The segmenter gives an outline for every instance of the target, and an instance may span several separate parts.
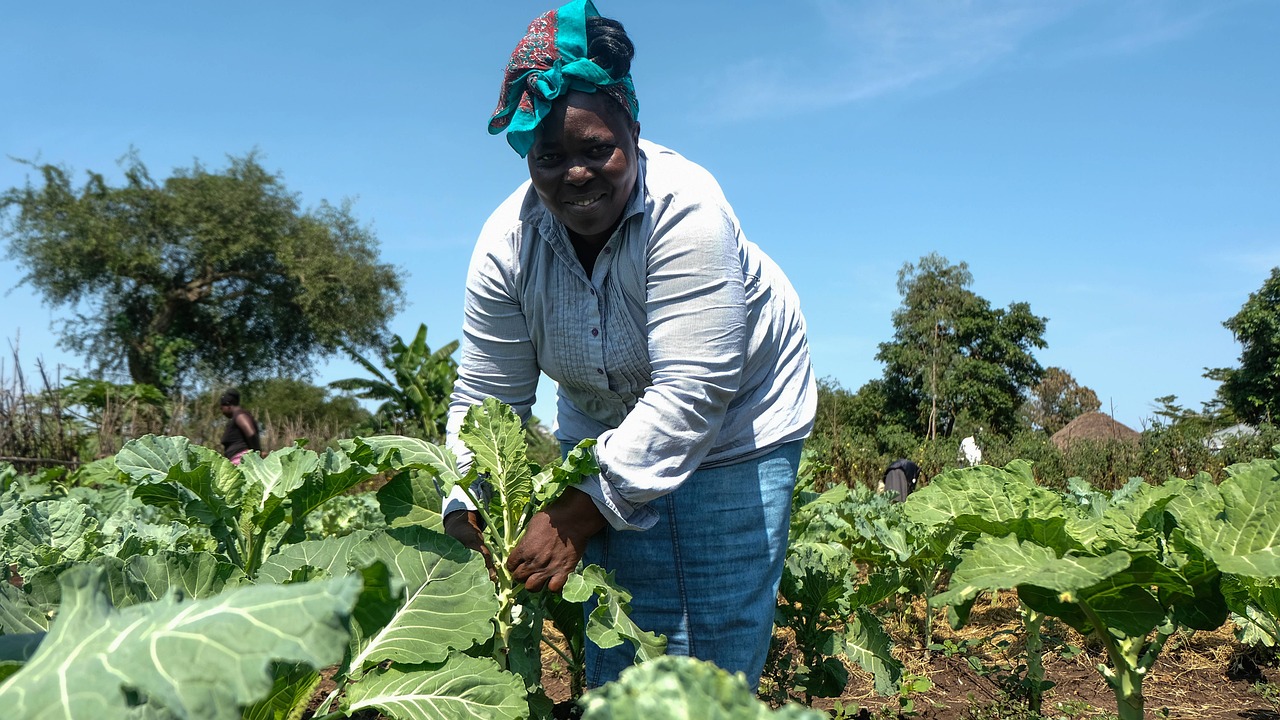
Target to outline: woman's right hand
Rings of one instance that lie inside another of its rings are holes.
[[[488,569],[491,580],[496,580],[496,575],[490,551],[484,543],[482,530],[480,529],[478,513],[471,510],[456,510],[443,517],[443,524],[446,534],[457,540],[466,547],[481,554]]]

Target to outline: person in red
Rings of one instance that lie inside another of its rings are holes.
[[[223,415],[229,419],[222,437],[223,453],[233,464],[239,464],[244,455],[251,450],[261,452],[260,434],[255,418],[240,406],[240,393],[234,389],[229,389],[220,396],[220,408]]]

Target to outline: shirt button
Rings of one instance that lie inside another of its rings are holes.
[[[597,295],[596,291],[595,289],[591,289],[591,294],[593,297]]]
[[[594,337],[598,336],[599,332],[597,328],[592,328],[591,333],[592,336]]]
[[[605,247],[602,251],[606,254],[611,254],[613,248],[609,247]]]
[[[604,370],[602,368],[598,368],[596,369],[598,374],[602,375],[604,374]]]

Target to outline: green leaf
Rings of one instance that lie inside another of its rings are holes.
[[[948,590],[932,599],[931,606],[938,606],[961,603],[976,596],[979,592],[1020,587],[1024,585],[1038,586],[1062,594],[1066,603],[1076,593],[1124,571],[1130,564],[1130,555],[1121,551],[1098,557],[1067,555],[1059,559],[1052,549],[1019,540],[1011,535],[1002,538],[982,537],[965,553],[951,580]]]
[[[579,702],[583,709],[582,720],[757,720],[771,718],[781,720],[824,720],[829,716],[819,711],[792,705],[773,710],[756,698],[741,675],[732,675],[710,663],[683,656],[667,656],[624,670],[618,679],[586,694]]]
[[[377,670],[349,688],[345,709],[349,714],[367,709],[375,709],[401,720],[517,720],[528,716],[529,710],[525,697],[525,684],[519,676],[503,671],[494,660],[483,658],[474,658],[455,653],[441,662],[410,666],[393,666],[385,670]]]
[[[599,648],[609,648],[620,644],[625,640],[634,645],[636,662],[644,662],[664,655],[666,650],[666,637],[642,630],[629,617],[631,594],[616,584],[612,572],[606,572],[598,565],[589,565],[579,572],[570,575],[561,593],[564,598],[572,602],[585,602],[594,595],[598,603],[587,618],[586,634]]]
[[[291,531],[294,535],[293,540],[300,540],[306,516],[330,500],[344,493],[356,485],[369,479],[373,475],[367,467],[353,461],[344,453],[329,449],[317,456],[316,472],[306,474],[299,486],[289,492]]]
[[[403,663],[440,662],[454,649],[466,649],[493,636],[492,620],[498,611],[498,602],[482,558],[447,536],[420,527],[410,526],[386,531],[353,548],[350,562],[357,567],[366,567],[379,560],[388,566],[403,588],[403,597],[390,620],[381,628],[360,627],[357,632],[367,640],[350,661],[351,675],[357,678],[367,666],[387,660]]]
[[[25,634],[42,632],[48,628],[49,616],[23,590],[4,582],[0,587],[0,635]]]
[[[591,450],[596,443],[595,439],[589,438],[580,441],[576,447],[568,453],[561,463],[544,469],[533,478],[532,485],[534,495],[540,506],[545,506],[556,499],[568,487],[579,483],[586,478],[599,473],[600,469]]]
[[[137,587],[145,588],[146,594],[142,601],[159,600],[177,591],[185,598],[208,598],[246,582],[245,574],[236,566],[222,561],[216,556],[209,553],[188,553],[164,552],[155,555],[135,556],[126,561],[124,571]]]
[[[1280,576],[1280,460],[1256,460],[1250,463],[1234,465],[1228,468],[1229,477],[1218,486],[1222,501],[1221,513],[1214,514],[1214,506],[1203,507],[1198,513],[1189,512],[1183,517],[1187,522],[1200,524],[1194,531],[1203,544],[1207,555],[1218,565],[1222,572],[1259,578]]]
[[[468,411],[458,437],[473,451],[473,471],[487,475],[493,491],[488,510],[490,521],[500,521],[504,533],[518,532],[521,518],[532,498],[533,483],[527,456],[526,440],[520,421],[510,407],[492,398],[487,398],[482,405],[473,406]]]
[[[323,571],[330,576],[340,576],[347,573],[351,569],[350,559],[351,549],[373,536],[371,531],[357,531],[346,536],[321,540],[305,541],[288,545],[265,560],[259,571],[257,578],[258,582],[267,581],[283,584],[288,582],[294,571],[304,567],[312,567]]]
[[[304,665],[292,664],[277,664],[272,674],[274,679],[270,693],[264,698],[244,709],[240,720],[297,720],[307,708],[311,698],[321,681],[320,673]]]
[[[425,471],[405,470],[397,474],[385,485],[377,491],[378,504],[391,527],[400,527],[408,525],[420,525],[443,533],[443,528],[441,516],[442,500],[441,488],[437,486],[434,476]]]
[[[117,610],[106,601],[100,569],[74,568],[63,575],[63,606],[56,621],[30,662],[0,685],[0,702],[13,716],[37,720],[72,717],[127,718],[132,710],[123,688],[134,689],[180,718],[239,719],[241,707],[265,697],[273,685],[268,670],[273,660],[295,661],[321,668],[340,659],[347,636],[344,623],[360,589],[357,577],[304,585],[247,587],[213,598],[182,603],[173,598]]]
[[[882,695],[891,695],[897,692],[902,673],[902,663],[892,656],[892,641],[879,619],[867,609],[861,607],[856,609],[846,631],[844,642],[846,655],[863,669],[873,675],[875,691]]]
[[[1029,462],[1015,459],[1002,469],[986,466],[978,466],[945,472],[909,496],[903,507],[909,520],[927,527],[953,526],[961,530],[972,531],[998,536],[1014,533],[1019,537],[1063,552],[1079,546],[1066,533],[1067,515],[1061,495],[1036,483]]]

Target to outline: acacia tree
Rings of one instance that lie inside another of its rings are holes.
[[[253,154],[231,159],[225,171],[209,171],[198,162],[157,183],[133,151],[121,161],[125,182],[113,187],[100,173],[90,172],[82,188],[73,188],[69,171],[58,166],[27,163],[39,172],[44,184],[9,189],[0,196],[0,236],[8,239],[8,256],[26,270],[23,281],[35,288],[47,304],[75,311],[63,328],[62,346],[86,356],[102,372],[125,372],[133,381],[171,390],[196,370],[239,381],[308,371],[316,359],[334,354],[342,347],[376,347],[402,297],[400,271],[378,261],[376,237],[352,216],[348,203],[338,207],[323,202],[314,210],[301,210],[297,196],[287,191],[280,176],[266,171]]]
[[[1280,267],[1275,267],[1257,292],[1251,293],[1239,312],[1223,323],[1241,344],[1240,367],[1207,369],[1205,377],[1221,381],[1219,395],[1237,418],[1249,422],[1275,422],[1280,415]]]
[[[1031,424],[1049,434],[1053,434],[1076,418],[1086,413],[1099,411],[1101,404],[1095,392],[1091,389],[1078,383],[1068,371],[1057,367],[1050,367],[1045,370],[1041,380],[1031,388],[1031,396],[1025,408],[1026,415]]]
[[[1023,405],[1028,387],[1039,381],[1044,371],[1032,354],[1033,348],[1043,348],[1046,319],[1033,315],[1027,302],[1011,303],[1007,309],[992,309],[989,302],[969,290],[973,278],[964,262],[954,265],[935,253],[922,257],[918,264],[906,263],[898,274],[898,289],[904,303],[893,315],[894,339],[880,345],[876,358],[885,364],[885,392],[892,414],[929,439],[950,435],[957,425],[978,425],[1006,434],[1017,426],[1017,411]]]

